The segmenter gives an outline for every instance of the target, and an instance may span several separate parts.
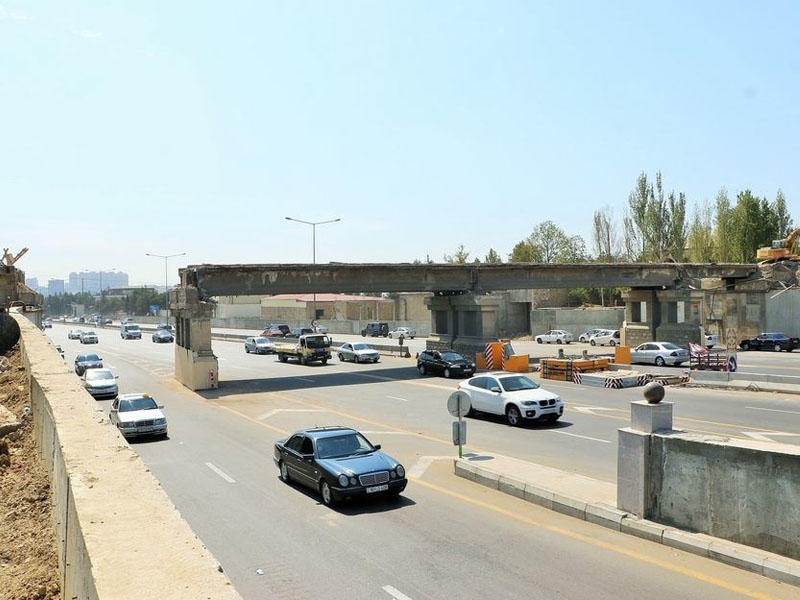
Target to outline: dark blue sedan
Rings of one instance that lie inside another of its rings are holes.
[[[404,466],[380,450],[381,446],[372,444],[360,433],[353,429],[341,427],[324,427],[300,430],[287,439],[276,442],[274,448],[274,461],[279,470],[279,476],[284,482],[295,481],[319,492],[324,503],[329,506],[339,501],[355,498],[373,496],[384,496],[397,497],[405,488],[407,483]]]
[[[75,371],[77,375],[83,375],[86,370],[90,368],[102,368],[103,366],[102,359],[96,354],[78,354],[75,360]]]

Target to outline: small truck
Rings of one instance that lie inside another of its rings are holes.
[[[331,357],[331,340],[329,336],[325,334],[303,334],[298,339],[275,341],[275,346],[274,351],[281,362],[287,362],[290,358],[295,359],[301,364],[305,365],[316,362],[321,362],[324,366]]]

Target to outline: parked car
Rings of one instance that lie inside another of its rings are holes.
[[[364,329],[361,330],[361,335],[365,337],[367,336],[376,337],[387,337],[389,333],[388,323],[384,322],[368,322]]]
[[[639,345],[631,351],[631,363],[637,363],[654,364],[660,367],[666,365],[679,366],[683,363],[689,361],[689,351],[673,343],[667,342],[648,342]]]
[[[773,332],[769,333],[760,333],[757,337],[741,340],[739,344],[740,348],[745,351],[752,350],[762,350],[785,351],[790,352],[799,347],[800,347],[800,339],[790,337],[780,332]]]
[[[364,435],[353,429],[342,427],[321,427],[298,431],[285,440],[275,442],[273,459],[279,471],[279,478],[285,482],[294,481],[319,492],[324,503],[329,506],[343,500],[384,495],[396,497],[404,490],[407,484],[405,469],[398,461],[381,451],[381,444],[373,445]]]
[[[155,400],[148,394],[138,393],[120,394],[113,402],[109,412],[109,417],[111,421],[125,438],[148,435],[159,435],[166,436],[168,432],[166,415],[162,412],[163,406],[157,404]]]
[[[270,324],[262,331],[261,336],[266,337],[283,337],[290,332],[289,326],[284,324]]]
[[[604,330],[592,336],[589,340],[590,345],[595,346],[602,346],[606,345],[615,346],[619,345],[620,341],[620,330]]]
[[[120,323],[123,324],[133,323],[134,321],[135,320],[131,317],[125,317],[127,318],[123,318]]]
[[[570,332],[563,330],[551,330],[544,334],[540,334],[535,337],[536,342],[540,344],[543,343],[547,343],[568,344],[573,341],[573,337]]]
[[[107,325],[111,325],[113,322],[111,318],[106,318],[104,319],[103,320],[103,324]]]
[[[255,336],[251,337],[246,337],[244,344],[245,353],[268,354],[274,352],[275,348],[274,342],[269,338],[261,336]]]
[[[379,352],[365,343],[343,343],[337,350],[339,361],[351,361],[355,363],[368,362],[378,363],[380,357]]]
[[[498,415],[505,415],[507,423],[512,426],[520,425],[524,420],[556,422],[564,413],[564,405],[562,399],[556,394],[545,389],[525,375],[515,373],[497,372],[476,376],[459,383],[457,387],[469,397],[470,405],[469,416],[479,412]]]
[[[120,335],[122,339],[141,339],[142,332],[138,324],[129,322],[121,324],[120,329]]]
[[[590,329],[579,335],[578,340],[580,342],[589,342],[590,338],[594,335],[605,330],[601,328],[594,328]]]
[[[89,330],[82,332],[79,339],[81,344],[95,344],[99,342],[97,334],[93,331]]]
[[[74,368],[77,375],[82,376],[87,369],[96,368],[102,368],[103,366],[102,359],[96,354],[78,354],[75,359]]]
[[[475,373],[476,366],[474,362],[466,358],[453,350],[436,351],[432,350],[430,351],[426,350],[419,353],[417,357],[417,368],[420,375],[433,374],[437,374],[442,375],[446,378],[458,376],[463,377],[468,377]]]
[[[287,338],[291,338],[296,339],[303,335],[310,334],[314,334],[313,328],[304,327],[300,328],[294,328],[284,335]]]
[[[83,331],[80,329],[70,329],[67,334],[68,339],[74,340],[75,339],[79,340]]]
[[[82,377],[84,387],[95,399],[112,398],[116,398],[118,394],[117,376],[108,368],[92,368],[86,370]]]
[[[416,330],[408,327],[400,326],[391,331],[387,334],[389,338],[398,338],[402,336],[406,339],[414,339],[416,336]]]
[[[705,347],[709,349],[712,348],[719,343],[718,334],[704,334],[704,343]]]
[[[151,335],[152,343],[169,343],[174,342],[174,334],[170,330],[164,329],[156,329]]]

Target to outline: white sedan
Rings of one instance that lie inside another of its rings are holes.
[[[551,330],[544,334],[535,335],[535,341],[540,344],[543,343],[547,343],[568,344],[573,341],[573,334],[564,330]]]
[[[601,345],[599,346],[608,345],[613,347],[620,344],[620,330],[603,330],[589,338],[590,345],[594,346]]]
[[[157,404],[149,394],[135,393],[119,395],[114,401],[109,412],[110,421],[117,427],[122,435],[126,438],[147,435],[167,436],[167,419],[162,411],[163,406]]]
[[[660,367],[666,365],[680,366],[683,363],[689,361],[689,351],[673,343],[665,342],[647,342],[638,346],[631,351],[631,362],[636,363],[653,364]]]
[[[357,363],[366,362],[378,363],[380,357],[379,352],[371,347],[367,344],[362,342],[350,343],[348,342],[341,345],[337,351],[339,360],[343,362],[350,361]]]
[[[402,336],[406,339],[414,339],[416,336],[416,330],[412,329],[408,327],[401,326],[396,328],[388,333],[388,338],[398,338]]]
[[[469,416],[479,412],[505,416],[507,423],[512,426],[521,425],[523,421],[542,421],[555,422],[563,415],[564,407],[562,399],[556,394],[545,389],[525,375],[514,373],[496,372],[478,375],[460,383],[457,389],[468,396],[470,403]]]

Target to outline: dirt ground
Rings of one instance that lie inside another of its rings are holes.
[[[0,364],[0,403],[23,422],[22,427],[0,439],[0,600],[58,600],[60,596],[60,578],[51,507],[51,493],[49,477],[38,455],[33,433],[33,420],[28,416],[24,416],[26,407],[31,406],[27,377],[18,345],[5,355],[9,369],[4,369]],[[6,362],[0,356],[0,363]]]

